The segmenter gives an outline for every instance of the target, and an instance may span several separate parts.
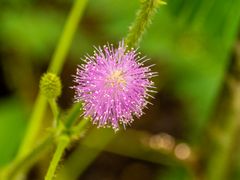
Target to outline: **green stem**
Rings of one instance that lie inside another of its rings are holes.
[[[133,47],[138,46],[139,43],[142,37],[142,36],[147,28],[151,23],[151,21],[157,9],[160,4],[166,4],[164,1],[160,0],[142,0],[142,3],[140,8],[138,12],[137,13],[136,18],[132,25],[131,24],[129,32],[125,40],[125,42],[129,47]]]
[[[33,145],[39,129],[40,127],[41,121],[42,119],[47,106],[47,102],[45,98],[40,94],[39,94],[36,100],[29,122],[29,124],[26,130],[26,134],[20,147],[17,157],[17,159],[20,158],[24,157],[27,153],[28,154],[31,149],[32,144]]]
[[[50,165],[48,169],[48,171],[45,177],[45,180],[52,180],[54,176],[56,169],[67,146],[69,145],[70,141],[69,137],[65,135],[61,135],[63,136],[60,136],[56,151],[55,152],[51,161]]]
[[[53,100],[49,100],[49,103],[53,113],[53,118],[54,116],[53,120],[54,118],[53,126],[56,127],[58,126],[59,122],[58,123],[59,119],[59,109],[55,99],[51,99]]]
[[[86,5],[87,0],[76,0],[76,2],[75,2],[68,18],[65,25],[64,30],[61,37],[58,45],[55,51],[49,67],[49,71],[59,74],[61,72],[63,64],[71,43],[79,21],[80,20]],[[30,118],[28,127],[27,128],[26,133],[18,153],[17,158],[20,158],[26,155],[31,149],[32,145],[33,145],[38,133],[41,126],[41,121],[44,115],[47,105],[47,100],[40,94],[38,94],[37,99],[35,103],[33,111]]]
[[[57,167],[62,156],[65,150],[71,141],[70,142],[70,137],[66,134],[61,134],[59,140],[57,147],[57,148],[51,161],[50,165],[48,169],[48,171],[45,177],[45,180],[52,180],[56,171]],[[72,128],[73,133],[76,134],[80,134],[82,133],[89,122],[89,119],[87,118],[83,118],[76,127]],[[72,115],[76,113],[74,112],[73,112]],[[72,117],[74,116],[69,116]]]
[[[64,167],[60,170],[59,175],[59,180],[63,180],[70,179],[68,180],[78,179],[78,178],[94,160],[98,155],[105,147],[105,146],[117,136],[111,129],[102,129],[92,128],[86,135],[83,140],[82,140],[78,146],[65,162],[65,163]],[[88,148],[92,146],[92,142],[95,146],[96,144],[95,148]]]
[[[64,62],[66,56],[71,44],[72,40],[77,28],[78,23],[82,16],[84,8],[85,8],[87,1],[88,0],[76,0],[71,11],[67,21],[64,28],[63,33],[60,39],[52,60],[49,67],[49,71],[54,73],[59,74],[59,72],[61,72]]]

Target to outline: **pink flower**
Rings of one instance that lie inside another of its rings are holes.
[[[114,49],[112,45],[96,49],[93,56],[86,56],[84,60],[86,63],[78,66],[76,75],[74,77],[74,81],[76,85],[72,87],[75,89],[75,100],[83,102],[84,117],[90,116],[94,124],[98,124],[98,127],[111,127],[115,130],[119,130],[119,124],[127,125],[133,122],[133,116],[140,117],[143,113],[144,108],[148,103],[147,98],[152,97],[148,92],[153,92],[152,88],[154,88],[153,83],[150,79],[151,77],[156,76],[156,73],[151,71],[150,67],[153,65],[145,67],[143,63],[149,59],[140,58],[136,50],[131,50],[127,51],[124,42],[120,42],[118,48]]]

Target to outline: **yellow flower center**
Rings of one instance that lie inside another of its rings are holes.
[[[123,72],[120,70],[116,70],[112,72],[108,79],[108,81],[107,85],[112,87],[116,86],[120,87],[120,85],[125,85],[126,83],[126,82],[123,76]]]

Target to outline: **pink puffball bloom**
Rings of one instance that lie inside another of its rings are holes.
[[[84,60],[86,63],[78,66],[76,74],[73,81],[77,84],[73,88],[75,91],[75,101],[79,101],[83,102],[83,115],[86,117],[91,117],[93,124],[98,124],[98,127],[111,127],[115,130],[119,130],[119,124],[126,126],[133,122],[133,116],[139,117],[143,114],[143,110],[149,102],[147,100],[151,96],[148,92],[155,92],[152,90],[154,83],[149,79],[157,74],[157,73],[151,71],[150,67],[154,65],[146,67],[143,63],[149,59],[139,58],[139,54],[135,49],[128,50],[123,41],[121,41],[116,49],[111,45],[105,46],[103,48],[95,48],[94,55],[92,56],[86,56]]]

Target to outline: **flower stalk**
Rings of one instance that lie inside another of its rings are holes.
[[[53,127],[55,127],[56,128],[59,124],[59,108],[55,99],[51,99],[53,100],[49,100],[49,104],[51,108],[53,113],[53,118],[54,116],[53,121]]]
[[[55,174],[55,172],[63,154],[68,145],[69,145],[70,141],[69,137],[66,135],[61,135],[59,138],[56,151],[55,152],[51,161],[50,165],[48,169],[48,171],[45,177],[45,180],[52,180]]]
[[[68,130],[72,133],[68,134],[68,131],[61,131],[59,137],[58,135],[57,147],[52,159],[49,166],[47,173],[45,177],[45,180],[51,180],[53,179],[57,169],[59,163],[63,155],[65,150],[71,142],[71,138],[72,136],[82,134],[86,128],[89,122],[89,119],[85,118],[84,118],[75,126]]]
[[[55,74],[53,73],[45,73],[42,77],[40,83],[40,91],[47,99],[51,108],[53,115],[53,127],[57,127],[59,122],[58,123],[59,115],[59,108],[56,101],[57,99],[61,94],[62,90],[62,86],[60,78]]]

